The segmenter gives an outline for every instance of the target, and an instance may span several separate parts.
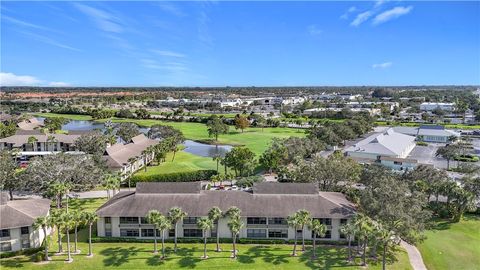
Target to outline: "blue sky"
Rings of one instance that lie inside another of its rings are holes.
[[[371,85],[466,84],[480,84],[480,2],[420,2],[398,1],[354,2],[106,2],[1,2],[1,85],[104,86],[225,86]]]

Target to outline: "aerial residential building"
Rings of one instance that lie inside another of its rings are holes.
[[[433,111],[438,108],[444,111],[450,111],[448,112],[454,111],[455,107],[454,108],[454,103],[449,103],[431,102],[425,102],[420,105],[420,110],[423,111]]]
[[[393,128],[396,132],[416,137],[418,141],[431,142],[445,143],[449,142],[452,138],[456,138],[460,137],[460,133],[447,129],[443,126],[437,125],[423,125],[419,127],[403,127],[401,126]]]
[[[292,228],[287,225],[287,217],[302,209],[309,211],[312,217],[327,225],[327,232],[323,240],[339,240],[343,238],[339,230],[340,226],[348,221],[355,213],[354,205],[346,199],[343,194],[334,192],[319,192],[317,184],[309,183],[276,183],[267,182],[255,184],[252,191],[203,190],[200,182],[186,183],[145,182],[137,184],[136,191],[130,191],[120,192],[108,201],[97,210],[99,217],[97,224],[98,235],[104,237],[153,238],[153,226],[146,221],[145,217],[149,211],[155,209],[165,215],[171,207],[179,207],[189,215],[179,223],[177,235],[181,237],[203,237],[202,230],[197,227],[197,220],[201,217],[207,216],[210,209],[217,206],[224,212],[230,207],[235,206],[241,210],[242,221],[246,225],[240,230],[239,238],[258,238],[291,239],[304,233],[305,239],[312,239],[312,232],[306,228],[304,232]],[[222,217],[218,223],[218,231],[214,229],[208,233],[207,237],[215,237],[218,232],[220,238],[232,238],[227,225],[229,217]],[[172,229],[166,236],[171,237],[175,234]]]
[[[47,154],[54,152],[68,152],[75,151],[74,141],[81,135],[57,134],[40,134],[32,133],[35,131],[21,131],[23,132],[32,134],[17,134],[4,138],[0,139],[0,150],[18,150],[22,156],[31,156]]]
[[[36,118],[33,117],[19,122],[18,121],[17,126],[18,128],[24,130],[31,130],[43,127],[43,124]]]
[[[155,145],[160,141],[147,138],[143,133],[132,138],[127,144],[119,143],[106,148],[104,157],[106,161],[108,166],[113,169],[119,170],[122,176],[126,177],[152,161],[154,157],[154,153],[145,154],[144,151],[149,147]]]
[[[0,192],[0,252],[5,252],[16,251],[29,248],[35,248],[40,247],[45,237],[43,230],[39,229],[35,230],[32,226],[36,218],[47,216],[49,212],[51,200],[45,199],[8,200],[9,196],[6,192]],[[47,230],[47,234],[51,231]]]

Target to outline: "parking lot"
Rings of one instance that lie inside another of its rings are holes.
[[[419,163],[424,164],[430,164],[436,167],[437,168],[447,168],[447,161],[441,157],[437,157],[435,156],[436,152],[439,147],[444,146],[444,144],[430,143],[429,142],[428,146],[418,146],[418,145],[413,149],[408,157],[414,159],[418,160]],[[453,165],[452,162],[455,162],[451,160],[451,165]]]

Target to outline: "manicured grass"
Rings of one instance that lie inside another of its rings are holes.
[[[286,138],[291,136],[306,137],[305,131],[300,129],[284,128],[263,128],[263,132],[261,128],[249,128],[242,132],[233,128],[235,127],[230,127],[230,130],[228,134],[223,134],[219,136],[219,142],[225,144],[240,145],[244,145],[249,148],[259,156],[265,149],[267,149],[272,138]],[[145,120],[127,119],[113,118],[112,122],[133,122],[144,127],[149,127],[156,124],[170,125],[181,130],[187,139],[196,140],[208,140],[213,138],[208,136],[208,133],[206,125],[201,123],[183,122],[173,122],[158,120]],[[101,120],[98,122],[103,122],[107,120]]]
[[[448,221],[437,221],[434,228],[426,233],[427,239],[418,246],[428,270],[459,269],[465,270],[474,269],[479,269],[480,263],[480,216],[467,215],[463,220],[458,223],[452,223]]]
[[[107,201],[107,198],[89,198],[87,199],[70,199],[69,202],[69,208],[78,210],[82,212],[93,212],[95,211],[102,205]],[[65,199],[64,202],[65,204]],[[56,206],[51,206],[54,207]]]
[[[81,120],[85,121],[88,120],[92,120],[92,117],[89,115],[68,114],[47,113],[35,113],[34,116],[41,117],[61,117],[66,118],[72,120]]]
[[[212,158],[203,157],[191,154],[186,152],[180,151],[175,156],[175,160],[172,162],[173,153],[168,153],[166,157],[166,161],[158,165],[152,166],[148,166],[146,173],[143,168],[137,172],[136,175],[155,175],[172,173],[181,172],[185,172],[201,170],[216,169],[216,162],[213,161]]]

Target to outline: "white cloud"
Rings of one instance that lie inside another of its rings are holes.
[[[368,11],[361,13],[357,15],[355,19],[352,21],[350,25],[353,26],[358,26],[370,18],[373,14],[373,12],[371,11]]]
[[[388,1],[384,0],[377,0],[374,5],[375,8],[379,7],[385,3],[386,2]]]
[[[54,81],[50,82],[46,82],[43,80],[39,79],[34,76],[26,75],[17,75],[13,73],[4,72],[0,72],[0,86],[42,86],[63,87],[70,86],[70,84],[64,82]]]
[[[187,15],[180,9],[175,5],[171,4],[173,3],[161,2],[157,2],[159,3],[156,3],[160,8],[161,9],[164,11],[174,15],[178,17],[183,17]]]
[[[176,52],[165,50],[150,50],[153,52],[158,55],[163,56],[170,57],[185,58],[186,56],[187,55]]]
[[[344,14],[339,17],[342,19],[346,19],[344,20],[348,19],[350,13],[352,13],[356,11],[358,9],[355,6],[351,6]]]
[[[20,31],[18,32],[33,39],[40,42],[61,48],[79,52],[83,50],[67,45],[62,43],[55,40],[51,38],[46,37],[45,35],[40,35],[33,33],[25,31]]]
[[[312,24],[314,25],[309,25],[307,28],[307,29],[310,34],[310,35],[314,36],[318,36],[322,34],[323,32],[324,31],[320,29],[316,26],[318,25]]]
[[[385,62],[383,63],[374,64],[373,63],[372,68],[377,69],[385,69],[390,67],[394,64],[391,62]]]
[[[19,26],[37,29],[39,30],[43,30],[47,31],[56,32],[58,33],[59,32],[50,28],[35,24],[20,20],[6,15],[2,15],[2,19]]]
[[[57,82],[53,81],[55,82],[51,82],[47,85],[49,86],[54,87],[67,87],[71,86],[71,84],[64,82]]]
[[[95,23],[98,28],[106,32],[120,33],[124,31],[124,28],[119,18],[105,11],[82,4],[76,3],[73,5],[80,11],[92,19]]]
[[[413,8],[412,6],[404,7],[399,6],[383,12],[379,14],[374,18],[373,22],[374,26],[380,24],[407,14],[410,13]]]
[[[29,86],[42,84],[40,83],[43,82],[35,77],[26,75],[16,75],[12,73],[10,73],[0,72],[0,86]]]

